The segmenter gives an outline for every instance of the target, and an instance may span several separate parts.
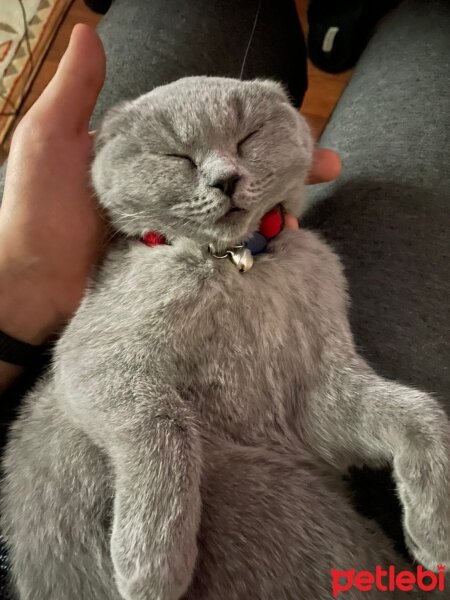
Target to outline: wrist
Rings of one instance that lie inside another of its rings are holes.
[[[51,334],[57,329],[61,321],[54,310],[45,286],[36,281],[36,277],[32,262],[18,261],[4,254],[0,248],[0,330],[14,338],[33,345],[39,345],[46,341]]]

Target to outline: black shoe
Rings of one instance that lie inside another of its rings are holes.
[[[111,6],[112,0],[84,0],[85,4],[92,10],[97,13],[101,14],[105,14]]]
[[[308,8],[308,20],[309,24],[308,41],[308,48],[309,58],[319,68],[330,73],[336,73],[344,71],[354,66],[360,56],[372,34],[379,19],[399,2],[399,0],[310,0]]]

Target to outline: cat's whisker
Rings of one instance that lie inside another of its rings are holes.
[[[121,216],[128,217],[133,218],[131,217],[146,216],[146,212],[144,210],[142,211],[136,211],[132,213],[126,213],[117,209],[116,208],[115,213]]]

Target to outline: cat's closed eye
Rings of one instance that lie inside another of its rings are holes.
[[[237,149],[238,153],[240,153],[245,143],[255,136],[260,130],[261,129],[256,129],[250,133],[241,140],[239,141],[237,145]]]
[[[168,157],[176,158],[178,159],[188,161],[193,167],[197,167],[197,165],[190,156],[182,154],[169,153],[165,155]]]

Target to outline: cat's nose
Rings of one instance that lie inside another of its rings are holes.
[[[233,175],[228,175],[224,177],[219,178],[213,183],[212,187],[215,187],[219,189],[225,194],[230,197],[233,195],[237,184],[240,178],[238,174],[231,174]]]

